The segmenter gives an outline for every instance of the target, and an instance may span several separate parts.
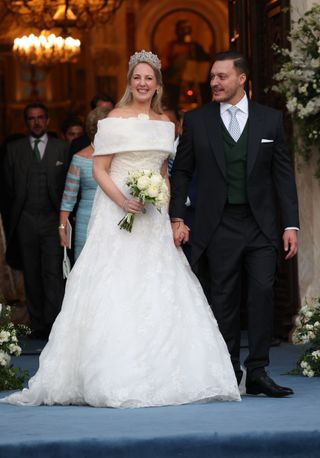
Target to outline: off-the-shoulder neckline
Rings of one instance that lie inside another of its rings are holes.
[[[169,124],[175,124],[173,122],[169,120],[169,121],[158,119],[149,119],[136,117],[130,116],[132,117],[113,116],[109,116],[111,117],[104,118],[103,121],[110,119],[117,119],[128,120],[128,119],[132,120],[145,121],[150,121],[161,122]]]

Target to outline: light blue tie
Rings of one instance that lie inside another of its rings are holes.
[[[236,112],[241,111],[235,106],[231,106],[227,111],[229,112],[231,117],[228,130],[231,136],[234,140],[236,142],[237,142],[241,134],[240,126],[236,116]]]

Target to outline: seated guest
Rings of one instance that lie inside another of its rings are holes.
[[[86,240],[88,222],[90,217],[94,197],[97,185],[92,176],[92,159],[93,149],[92,142],[91,144],[73,156],[68,172],[60,210],[60,221],[59,230],[60,242],[62,246],[68,246],[67,233],[66,227],[67,221],[77,202],[79,190],[81,194],[75,217],[74,257],[76,260],[80,254]],[[86,121],[86,131],[91,143],[96,133],[98,120],[103,119],[108,115],[110,108],[106,107],[97,107],[88,114]]]
[[[114,108],[115,102],[110,96],[106,94],[98,93],[92,99],[90,103],[91,111],[98,107],[105,107],[109,109],[109,111]],[[71,156],[76,153],[80,151],[90,145],[91,141],[85,132],[84,134],[77,138],[71,143],[70,148],[70,154]]]
[[[83,121],[78,117],[73,116],[66,119],[62,122],[61,128],[63,136],[63,139],[69,143],[70,144],[74,139],[78,138],[84,134],[84,130]]]

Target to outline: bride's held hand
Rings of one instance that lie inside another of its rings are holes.
[[[176,220],[178,221],[173,221],[171,222],[173,234],[174,242],[177,247],[181,246],[181,244],[186,244],[189,240],[189,234],[190,230],[188,226],[184,224],[183,220]]]
[[[123,210],[127,213],[132,213],[134,214],[141,213],[145,212],[145,208],[143,203],[138,199],[133,198],[127,199],[127,198],[123,200],[122,206]]]

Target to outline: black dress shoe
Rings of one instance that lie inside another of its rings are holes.
[[[294,393],[292,389],[287,387],[283,387],[278,385],[266,374],[260,374],[262,375],[257,375],[254,379],[250,379],[250,378],[246,380],[246,393],[254,395],[263,394],[270,397],[283,397],[293,395]]]

